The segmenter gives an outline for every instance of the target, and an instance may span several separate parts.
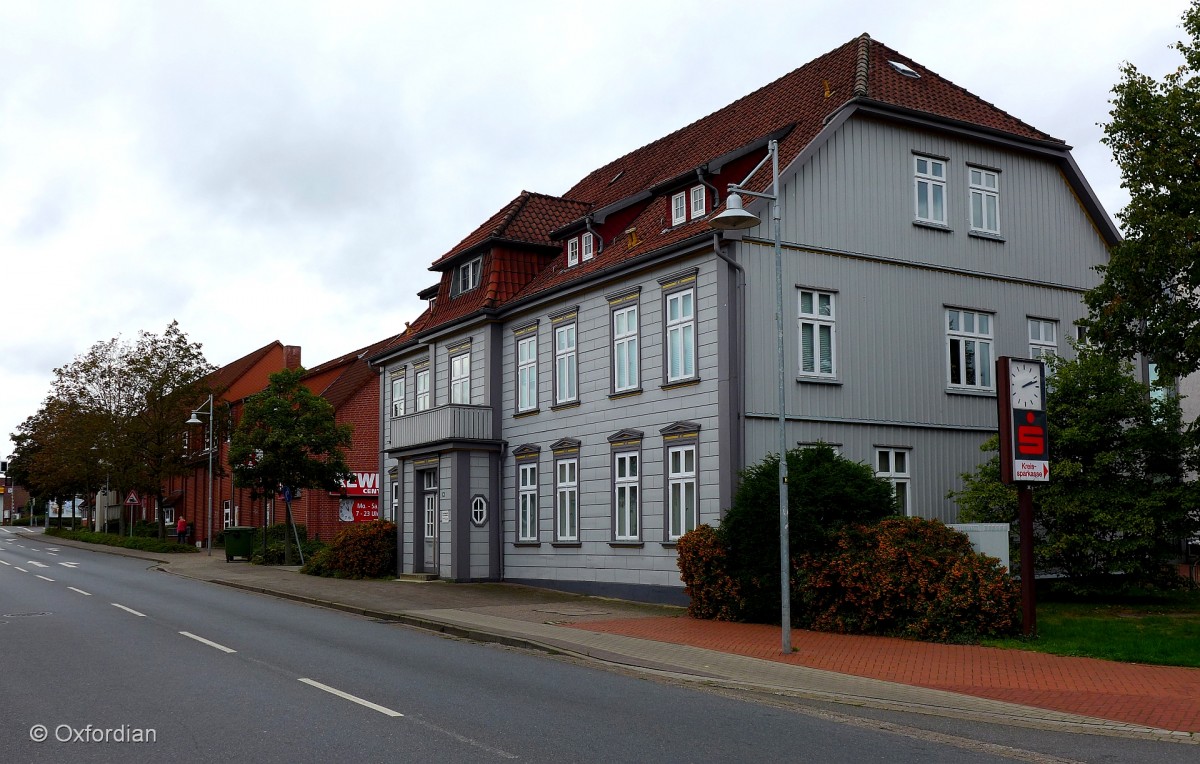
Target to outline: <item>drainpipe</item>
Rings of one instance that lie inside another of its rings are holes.
[[[746,280],[745,267],[724,252],[719,234],[713,232],[714,253],[736,271],[735,284],[736,305],[731,309],[736,312],[735,329],[731,340],[736,343],[734,355],[738,378],[737,387],[741,394],[736,403],[736,415],[737,437],[734,443],[736,454],[734,461],[735,472],[739,473],[744,468],[745,442],[744,416],[746,391],[745,387],[746,375],[745,342],[743,338],[745,330],[745,308],[744,289]]]
[[[720,191],[716,186],[707,181],[705,177],[706,167],[697,168],[696,172],[698,180],[705,186],[712,189],[714,202],[713,203],[713,210],[720,205]],[[725,259],[729,262],[736,268],[742,270],[739,265],[721,255]],[[720,254],[719,248],[717,253]]]
[[[592,227],[592,217],[590,214],[585,217],[585,226],[587,231],[593,235],[593,240],[597,241],[598,245],[595,254],[596,257],[603,251],[604,245],[603,237],[596,232]]]

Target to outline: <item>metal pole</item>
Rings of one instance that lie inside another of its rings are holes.
[[[786,372],[784,334],[782,251],[781,242],[781,223],[778,142],[773,139],[768,147],[772,156],[773,190],[774,196],[772,210],[774,230],[774,245],[776,288],[777,360],[778,370],[778,434],[779,456],[779,514],[782,653],[789,656],[792,652],[791,635],[789,519],[788,475],[786,437],[786,393],[785,384]]]
[[[1035,568],[1034,564],[1032,488],[1027,485],[1018,485],[1018,496],[1019,514],[1023,617],[1022,622],[1022,633],[1026,636],[1036,635]]]
[[[207,554],[211,556],[211,542],[213,495],[213,464],[214,432],[214,411],[213,396],[210,392],[208,401],[209,415],[208,440],[208,474],[207,497],[206,542]]]

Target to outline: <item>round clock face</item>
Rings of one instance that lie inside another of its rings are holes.
[[[1012,407],[1018,409],[1042,410],[1044,406],[1043,398],[1042,369],[1040,364],[1028,361],[1012,360],[1010,364],[1010,398]]]

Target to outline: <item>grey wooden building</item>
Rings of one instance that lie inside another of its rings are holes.
[[[768,205],[747,205],[764,223],[741,233],[716,233],[707,223],[725,208],[727,184],[741,182],[778,140],[785,299],[786,438],[788,445],[827,442],[891,480],[907,513],[953,522],[956,508],[944,497],[983,458],[978,446],[996,429],[994,358],[1069,352],[1085,291],[1119,235],[1070,155],[1069,147],[863,35],[707,117],[597,169],[560,197],[524,192],[431,265],[439,281],[419,294],[429,305],[395,346],[372,360],[382,376],[381,483],[402,530],[401,567],[454,580],[503,580],[650,600],[682,601],[674,541],[699,523],[717,524],[731,500],[740,470],[778,448],[774,244]],[[749,178],[748,189],[773,192],[769,167]]]

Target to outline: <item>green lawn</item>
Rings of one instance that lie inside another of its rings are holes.
[[[1124,662],[1200,667],[1200,592],[1183,592],[1149,602],[1106,604],[1070,602],[1040,602],[1037,611],[1038,635],[1036,639],[987,640],[984,644],[997,647],[1028,650],[1068,656],[1084,656]]]

